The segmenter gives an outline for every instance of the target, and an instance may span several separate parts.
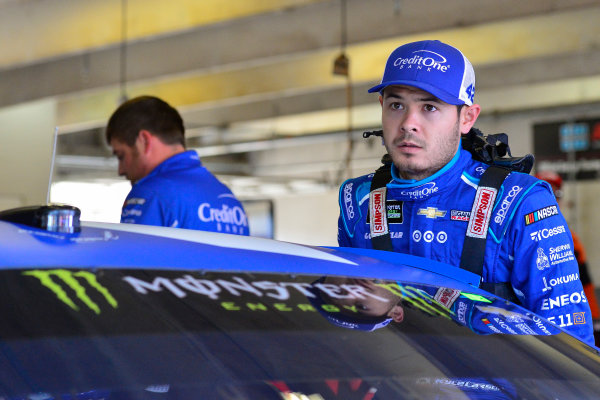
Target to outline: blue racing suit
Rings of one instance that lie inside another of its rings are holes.
[[[146,176],[135,183],[127,197],[122,209],[121,222],[174,227],[246,235],[249,234],[248,220],[242,205],[235,197],[229,189],[204,167],[195,151],[185,151],[169,158],[157,166]]]
[[[594,344],[591,312],[581,284],[570,231],[549,185],[527,174],[511,172],[498,192],[488,228],[482,282],[509,283],[523,306],[555,323],[589,344]],[[387,184],[387,220],[394,251],[424,257],[459,267],[466,229],[477,229],[469,221],[480,178],[489,165],[473,160],[468,150],[460,149],[451,161],[437,173],[421,181],[400,179],[392,165],[392,181]],[[345,181],[340,188],[340,215],[338,225],[338,244],[343,247],[372,248],[369,218],[369,194],[373,173]]]

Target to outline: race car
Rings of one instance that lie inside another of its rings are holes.
[[[547,320],[477,288],[478,276],[448,265],[417,257],[374,250],[307,246],[259,238],[152,226],[82,222],[77,208],[61,205],[44,205],[0,212],[0,399],[389,399],[484,398],[521,399],[544,398],[577,399],[597,397],[600,392],[600,350],[585,344]]]

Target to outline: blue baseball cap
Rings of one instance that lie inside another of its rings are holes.
[[[468,59],[456,48],[437,40],[426,40],[406,44],[395,49],[388,58],[381,83],[368,90],[369,93],[380,92],[386,87],[392,85],[405,85],[415,87],[428,92],[446,103],[456,105],[473,105],[475,90],[475,76],[473,68]]]

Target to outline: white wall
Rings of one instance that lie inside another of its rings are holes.
[[[0,169],[2,173],[0,177],[0,209],[4,209],[28,205],[42,204],[46,202],[55,125],[55,101],[39,101],[6,108],[0,109]]]
[[[327,192],[298,196],[286,196],[277,198],[274,203],[275,238],[279,240],[314,245],[337,246],[337,221],[339,213],[338,202],[338,190],[332,190]]]

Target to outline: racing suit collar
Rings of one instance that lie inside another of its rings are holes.
[[[170,157],[165,160],[160,164],[153,169],[150,173],[135,183],[137,184],[156,175],[175,170],[185,169],[196,166],[202,166],[200,159],[196,151],[192,150],[188,150],[176,154]]]
[[[441,191],[455,187],[457,183],[461,178],[462,173],[466,165],[471,158],[470,153],[459,147],[458,151],[448,164],[431,176],[422,180],[407,180],[399,178],[396,169],[392,163],[392,181],[386,185],[389,196],[400,201],[406,201],[423,200]]]
[[[456,153],[452,159],[441,169],[434,174],[424,179],[419,181],[412,179],[403,179],[399,176],[399,172],[392,162],[391,167],[391,172],[393,180],[391,184],[397,185],[400,187],[414,187],[422,185],[437,179],[441,176],[447,171],[451,169],[457,162],[460,157],[462,147],[459,141],[459,147]]]

